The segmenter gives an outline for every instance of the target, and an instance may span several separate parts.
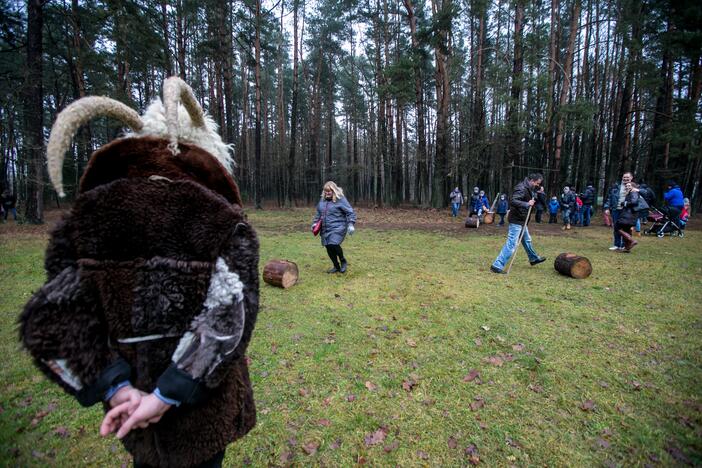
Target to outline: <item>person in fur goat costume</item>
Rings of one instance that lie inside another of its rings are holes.
[[[106,414],[101,427],[102,436],[116,432],[134,458],[135,466],[219,466],[229,443],[245,435],[255,424],[255,407],[245,354],[258,312],[258,239],[242,213],[240,193],[232,177],[229,150],[216,132],[214,123],[204,115],[187,84],[174,77],[164,82],[164,102],[154,102],[143,116],[115,101],[101,97],[84,98],[70,105],[60,114],[52,130],[47,153],[52,181],[62,196],[61,171],[63,155],[79,126],[97,115],[108,115],[126,122],[133,132],[100,148],[91,156],[73,208],[54,229],[46,254],[47,283],[31,297],[20,318],[20,334],[23,345],[32,355],[38,368],[86,407],[102,401]]]

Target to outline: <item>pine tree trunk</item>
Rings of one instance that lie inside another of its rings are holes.
[[[27,10],[28,17],[27,38],[27,65],[24,102],[25,132],[26,145],[25,146],[28,174],[26,186],[26,194],[25,217],[27,222],[34,224],[42,224],[44,204],[43,193],[44,180],[43,159],[44,152],[43,137],[43,114],[42,59],[43,49],[42,45],[43,29],[43,0],[29,0]]]

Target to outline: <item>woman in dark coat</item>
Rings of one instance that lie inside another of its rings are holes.
[[[632,238],[632,229],[635,225],[638,217],[639,196],[639,192],[630,181],[625,184],[625,198],[622,210],[617,221],[616,228],[622,237],[624,244],[624,252],[628,253],[638,242]]]
[[[317,211],[312,224],[313,227],[321,217],[322,223],[320,235],[322,245],[326,247],[327,252],[334,265],[327,273],[347,272],[347,263],[341,246],[346,234],[352,235],[355,230],[356,215],[353,209],[343,194],[343,190],[332,181],[328,181],[324,186],[320,201],[317,206]]]

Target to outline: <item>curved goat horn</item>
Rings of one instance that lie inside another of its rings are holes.
[[[192,88],[179,77],[174,76],[166,79],[163,86],[163,103],[165,111],[167,127],[170,138],[169,149],[174,154],[179,154],[178,143],[178,104],[181,102],[188,112],[194,127],[206,128],[204,112],[194,95]]]
[[[137,132],[141,130],[143,125],[138,113],[121,102],[105,97],[84,97],[72,103],[59,113],[51,131],[47,147],[47,158],[49,175],[52,183],[61,198],[65,196],[62,181],[62,167],[65,154],[72,142],[73,138],[80,127],[94,118],[101,116],[106,116],[114,118],[124,123]]]

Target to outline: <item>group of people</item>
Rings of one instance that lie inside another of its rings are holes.
[[[452,217],[457,217],[462,205],[467,202],[467,207],[469,216],[476,216],[481,217],[486,213],[490,211],[490,203],[485,191],[476,186],[473,188],[473,192],[468,200],[465,199],[459,187],[457,185],[448,196],[451,204],[451,213]]]

